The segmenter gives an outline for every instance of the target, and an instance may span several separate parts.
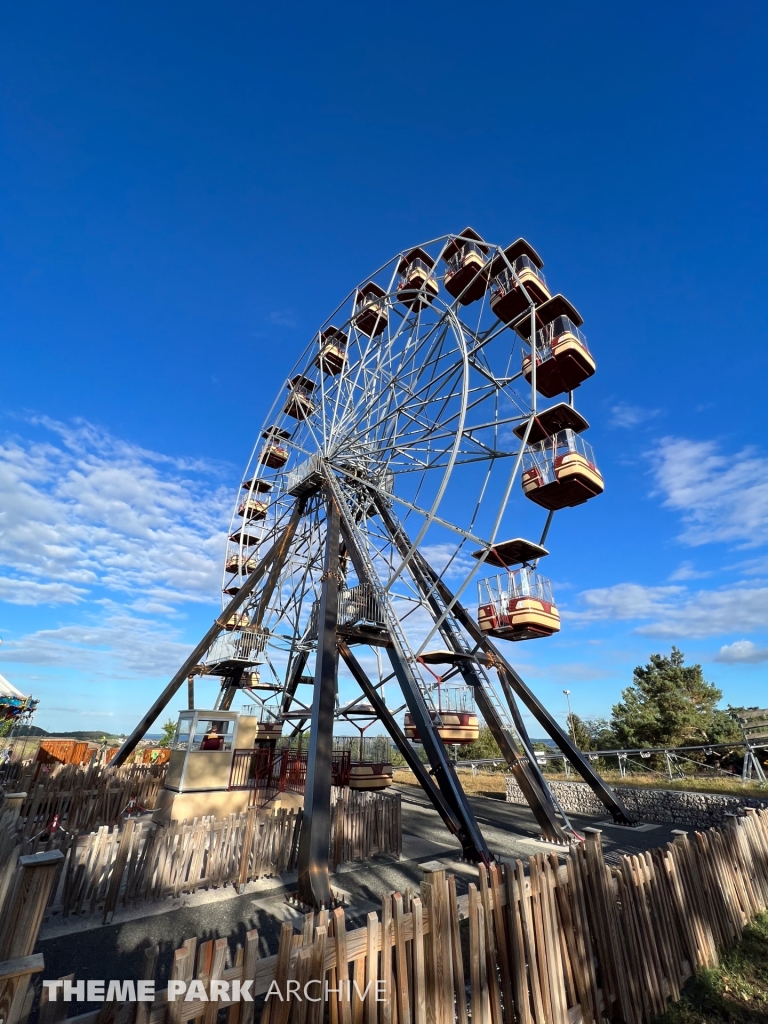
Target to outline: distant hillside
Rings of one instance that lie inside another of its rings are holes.
[[[65,738],[100,743],[104,738],[109,742],[118,740],[118,735],[107,732],[99,731],[70,731],[66,732],[50,732],[46,734],[52,738]]]

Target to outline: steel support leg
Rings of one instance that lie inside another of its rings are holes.
[[[455,601],[452,607],[452,613],[481,649],[490,655],[495,663],[503,667],[512,689],[571,762],[576,770],[610,812],[615,822],[621,824],[634,824],[633,818],[622,802],[592,767],[580,751],[518,674],[459,602]],[[436,584],[442,600],[448,605],[455,599],[441,578]]]
[[[289,667],[288,675],[285,688],[282,699],[281,710],[284,715],[288,712],[306,665],[308,658],[308,652],[304,650],[294,651],[294,655]]]
[[[290,545],[304,510],[305,500],[300,498],[294,506],[290,521],[277,540],[258,564],[218,619],[213,624],[157,699],[111,760],[110,768],[122,765],[177,692],[190,672],[194,669],[224,628],[224,626],[245,602],[258,584],[271,563],[285,545]]]
[[[356,682],[375,710],[378,718],[384,725],[393,741],[415,775],[421,786],[451,833],[459,837],[460,830],[459,822],[405,736],[386,706],[382,698],[346,643],[338,638],[337,643],[340,655],[344,660]]]
[[[526,758],[506,726],[486,691],[482,678],[475,663],[466,658],[459,661],[458,667],[465,682],[472,690],[477,707],[492,733],[539,825],[546,840],[559,843],[569,842],[570,838],[557,820],[557,811],[546,783],[529,751]],[[420,552],[415,550],[407,568],[436,622],[441,617],[442,611],[435,589],[439,576]],[[377,495],[375,503],[383,522],[402,557],[411,549],[411,543],[405,531]],[[457,653],[466,653],[466,648],[453,621],[447,616],[438,629],[450,649]],[[520,721],[519,735],[525,740],[527,735]]]
[[[392,646],[387,648],[387,653],[431,766],[434,778],[443,796],[459,823],[460,829],[458,836],[466,859],[490,864],[491,856],[476,820],[428,711],[412,667],[407,660],[395,636],[390,636]],[[365,562],[357,546],[357,538],[346,529],[342,520],[341,527],[344,542],[360,582],[369,582]]]
[[[336,639],[339,581],[339,512],[329,496],[326,521],[326,547],[323,580],[318,619],[318,641],[303,817],[298,856],[298,896],[301,902],[317,910],[330,908],[332,900],[329,881],[329,864],[333,726],[337,683],[338,655]]]
[[[244,667],[236,669],[231,676],[225,678],[223,682],[218,701],[215,710],[230,710],[235,696],[240,688],[242,677],[244,673]]]
[[[550,808],[559,812],[568,830],[572,833],[574,831],[566,814],[550,789],[536,758],[534,748],[521,714],[513,691],[505,675],[502,667],[497,673],[504,696],[526,756],[526,767],[533,779],[534,783],[542,793],[546,795],[546,808],[548,812]],[[536,807],[531,803],[532,809],[541,825],[541,816]],[[561,829],[568,842],[573,842],[573,836]],[[562,836],[558,836],[555,840],[562,842]],[[568,761],[566,757],[565,762],[567,767]],[[566,766],[566,776],[568,771]]]
[[[387,653],[401,688],[436,782],[446,801],[458,819],[460,828],[458,835],[465,859],[490,865],[491,855],[471,808],[424,701],[410,666],[394,647],[389,647]]]

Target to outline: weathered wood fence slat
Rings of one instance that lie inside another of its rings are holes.
[[[46,910],[66,916],[101,913],[108,924],[118,908],[142,899],[158,900],[206,888],[235,884],[239,887],[262,876],[281,874],[295,869],[303,812],[281,808],[274,813],[251,810],[217,821],[210,817],[160,826],[147,819],[127,819],[119,825],[101,825],[94,831],[77,836],[62,829],[35,839],[25,839],[12,823],[8,829],[17,846],[8,848],[9,868],[0,868],[0,908],[19,854],[58,850],[63,856]],[[334,790],[331,826],[332,866],[344,860],[359,860],[381,853],[399,857],[401,848],[400,796],[396,793],[374,793]]]
[[[45,830],[55,819],[70,832],[89,830],[96,826],[116,823],[128,806],[153,808],[166,773],[166,766],[130,766],[114,769],[95,764],[84,768],[77,765],[58,765],[48,772],[43,771],[44,765],[36,763],[29,766],[19,784],[19,791],[24,793],[17,818],[17,828],[27,840]],[[4,817],[6,799],[0,810],[0,816]]]
[[[715,965],[723,949],[739,939],[742,929],[756,914],[768,910],[768,811],[753,811],[717,830],[680,836],[664,848],[619,858],[618,864],[608,865],[603,857],[599,830],[588,830],[586,842],[571,847],[562,865],[556,854],[531,856],[526,874],[522,861],[482,867],[466,895],[456,896],[455,880],[440,870],[426,875],[419,892],[389,893],[383,900],[380,914],[370,913],[364,927],[347,932],[343,910],[307,915],[300,933],[283,923],[277,954],[259,958],[257,931],[250,931],[228,967],[226,944],[189,940],[175,953],[171,980],[201,979],[203,991],[211,993],[211,981],[249,983],[256,1002],[191,1000],[169,1002],[166,989],[142,1009],[136,1024],[182,1024],[191,1020],[215,1021],[221,1009],[230,1024],[451,1024],[600,1024],[604,1020],[646,1024],[680,993],[681,986],[694,970]],[[313,995],[328,982],[330,998],[314,1004],[298,998],[307,982],[320,982],[309,990]],[[69,1024],[96,1024],[97,1012],[70,1018]],[[286,1000],[288,982],[300,982],[300,992]],[[354,826],[344,841],[356,844]],[[369,813],[359,807],[358,824]],[[254,842],[253,858],[263,848]],[[273,982],[284,998],[276,997]],[[379,982],[381,1001],[374,993]]]

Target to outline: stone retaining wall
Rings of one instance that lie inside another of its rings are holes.
[[[668,822],[699,828],[706,828],[722,824],[728,814],[744,815],[746,807],[768,808],[768,792],[765,799],[720,794],[684,791],[626,787],[616,787],[617,794],[629,810],[642,822]],[[584,782],[548,782],[553,793],[567,813],[576,813],[609,817],[607,810]],[[526,804],[523,795],[512,775],[506,778],[506,802]]]

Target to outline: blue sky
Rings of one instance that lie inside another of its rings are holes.
[[[134,4],[8,7],[0,15],[0,334],[3,356],[0,378],[0,672],[43,700],[37,722],[48,729],[129,728],[216,613],[224,530],[256,432],[296,355],[348,289],[400,249],[469,224],[497,242],[526,236],[544,257],[548,280],[580,308],[599,372],[577,395],[606,484],[605,496],[555,519],[547,565],[564,619],[559,637],[513,647],[515,662],[552,709],[562,716],[566,686],[580,715],[606,715],[637,664],[675,643],[723,689],[726,702],[765,705],[768,646],[768,456],[764,425],[766,363],[766,8],[738,0],[727,7],[715,3],[374,5]],[[234,387],[244,358],[256,373],[245,397]]]

